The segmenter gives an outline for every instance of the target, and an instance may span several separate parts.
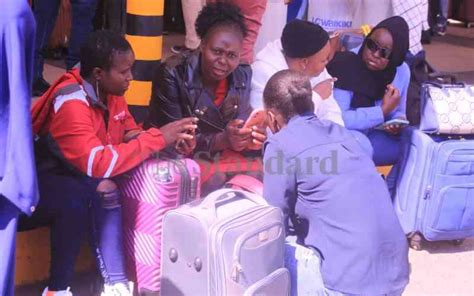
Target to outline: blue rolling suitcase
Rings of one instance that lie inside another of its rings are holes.
[[[420,248],[420,233],[427,240],[431,241],[446,240],[461,240],[468,237],[474,237],[474,140],[433,136],[428,135],[418,130],[414,130],[411,137],[411,143],[407,143],[403,148],[403,160],[400,164],[400,173],[394,198],[395,209],[405,232],[411,240],[410,245],[415,248]]]
[[[396,189],[394,195],[394,205],[403,229],[410,239],[410,246],[416,249],[421,247],[422,235],[427,241],[450,240],[457,242],[469,237],[474,237],[474,86],[459,84],[435,84],[431,83],[422,85],[421,98],[421,119],[419,128],[412,132],[409,140],[404,141],[401,160],[399,164],[399,174]]]

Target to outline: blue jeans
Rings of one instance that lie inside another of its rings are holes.
[[[66,59],[66,66],[68,70],[78,63],[80,58],[80,48],[84,43],[89,34],[93,29],[92,20],[95,14],[97,4],[97,0],[71,0],[72,15],[71,34],[68,50],[68,55]],[[57,19],[60,4],[60,0],[38,0],[34,2],[34,13],[37,25],[35,45],[35,50],[33,80],[43,77],[44,57],[44,53]]]
[[[72,277],[74,273],[74,265],[85,233],[90,230],[92,243],[101,274],[108,285],[120,282],[127,283],[124,260],[123,249],[120,200],[118,192],[112,192],[106,200],[96,192],[97,185],[101,181],[87,177],[59,175],[47,173],[39,173],[38,179],[39,183],[40,199],[37,209],[31,218],[26,218],[25,224],[40,226],[51,225],[51,262],[50,277],[48,286],[50,290],[63,290],[70,286]]]
[[[402,129],[401,134],[396,136],[391,135],[383,131],[374,129],[369,131],[367,135],[373,147],[373,159],[376,166],[394,165],[386,179],[387,186],[392,196],[394,192],[399,174],[399,167],[398,163],[401,155],[401,146],[405,143],[409,143],[413,129],[413,127],[407,127]]]
[[[321,263],[321,259],[318,252],[300,245],[296,243],[296,237],[287,237],[285,244],[285,267],[290,271],[291,287],[291,296],[322,296],[326,295],[322,276],[320,271]]]
[[[441,24],[441,25],[445,25],[447,24],[449,5],[449,0],[439,0],[439,13]]]
[[[315,250],[300,245],[296,243],[296,237],[290,236],[286,238],[285,247],[285,267],[290,271],[291,285],[291,296],[358,296],[353,294],[347,294],[325,288],[320,269],[322,262],[320,254]],[[378,295],[376,294],[363,296],[401,296],[404,289],[397,290],[384,294]]]
[[[401,289],[399,290],[391,291],[391,292],[383,294],[377,294],[363,295],[366,296],[401,296],[404,290],[405,289]],[[326,294],[324,295],[331,296],[358,296],[360,295],[351,294],[347,294],[332,290],[326,289]]]
[[[367,136],[372,144],[373,150],[373,160],[376,166],[381,166],[392,165],[396,163],[400,154],[400,150],[401,140],[400,136],[391,135],[384,131],[372,129],[368,132]]]
[[[292,0],[288,5],[287,11],[288,9],[287,18],[287,22],[289,22],[295,19],[303,19],[305,16],[308,4],[308,0]]]

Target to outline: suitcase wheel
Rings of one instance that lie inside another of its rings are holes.
[[[414,249],[414,250],[418,251],[422,249],[422,243],[423,239],[421,235],[417,233],[415,233],[409,236],[408,235],[408,239],[410,248]]]

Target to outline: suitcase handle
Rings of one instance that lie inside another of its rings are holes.
[[[210,194],[202,201],[201,205],[203,208],[212,209],[214,212],[214,216],[216,216],[216,208],[221,204],[225,202],[229,202],[230,200],[237,199],[246,199],[251,201],[258,205],[267,205],[267,202],[261,197],[257,195],[238,190],[232,189],[220,189],[220,190]]]
[[[256,194],[260,196],[263,196],[263,183],[259,180],[251,176],[247,175],[240,174],[235,176],[230,180],[226,183],[227,188],[241,189]]]

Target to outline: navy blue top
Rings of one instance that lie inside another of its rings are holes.
[[[404,288],[408,282],[409,273],[407,241],[394,211],[386,184],[377,172],[374,164],[352,136],[345,128],[327,121],[320,121],[313,115],[293,117],[281,131],[269,137],[264,147],[264,195],[269,203],[282,208],[288,228],[289,213],[295,211],[298,217],[309,222],[303,243],[319,250],[323,259],[321,270],[325,286],[330,289],[349,294],[382,294]]]

